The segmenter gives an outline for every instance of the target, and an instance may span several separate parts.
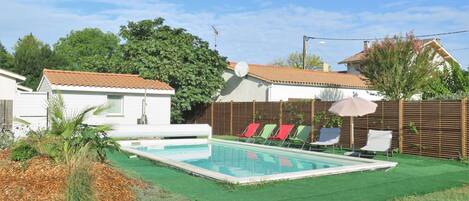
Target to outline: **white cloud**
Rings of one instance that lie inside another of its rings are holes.
[[[336,12],[312,8],[307,8],[293,5],[275,8],[266,4],[256,11],[235,9],[231,12],[216,13],[212,12],[197,12],[188,10],[177,4],[154,1],[139,0],[135,1],[88,0],[88,2],[108,3],[115,6],[89,14],[74,11],[73,8],[63,8],[55,6],[55,0],[48,0],[41,3],[30,3],[2,2],[3,12],[0,13],[0,40],[8,47],[12,47],[17,38],[28,33],[32,32],[47,43],[53,43],[60,37],[66,35],[71,29],[80,29],[86,27],[98,27],[106,31],[118,32],[119,26],[131,21],[160,17],[164,17],[170,25],[184,28],[208,41],[213,43],[213,37],[210,25],[215,25],[220,32],[218,46],[221,53],[233,60],[244,60],[255,63],[267,63],[275,58],[284,56],[293,51],[301,51],[303,34],[326,37],[380,37],[413,30],[418,34],[450,31],[469,27],[469,13],[463,8],[409,6],[405,9],[380,13],[373,11],[356,13]],[[361,42],[343,42],[331,41],[321,45],[316,41],[310,41],[310,51],[318,54],[334,65],[343,58],[361,49]],[[464,42],[469,44],[469,36],[463,36],[442,38],[448,49],[461,47]],[[465,65],[469,65],[469,58],[465,59],[459,58]],[[404,4],[394,4],[387,7],[402,7]]]

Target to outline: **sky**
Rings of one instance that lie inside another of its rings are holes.
[[[356,38],[379,38],[413,31],[416,35],[465,30],[469,29],[469,0],[403,0],[399,1],[373,0],[329,0],[325,1],[289,0],[268,1],[254,0],[221,1],[217,0],[175,0],[171,1],[157,0],[86,0],[82,1],[68,0],[21,0],[17,1],[0,0],[1,9],[0,16],[0,42],[11,51],[17,40],[24,35],[32,33],[41,40],[49,44],[54,44],[60,37],[64,37],[72,30],[78,30],[88,27],[96,27],[109,32],[118,33],[119,27],[133,21],[163,17],[168,25],[183,28],[209,42],[214,49],[214,36],[211,24],[219,31],[217,42],[217,50],[231,61],[245,61],[249,63],[266,64],[278,58],[286,57],[289,53],[302,50],[302,35],[321,37]],[[344,66],[336,63],[364,48],[362,41],[332,41],[310,40],[308,44],[308,52],[318,55],[326,62],[332,65],[333,70],[345,70]],[[469,38],[469,33],[440,36],[443,46],[465,67],[469,67]]]

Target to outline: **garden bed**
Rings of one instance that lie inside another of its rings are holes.
[[[38,156],[24,162],[18,162],[9,160],[10,151],[0,151],[0,200],[64,200],[64,195],[66,188],[66,184],[68,173],[68,167],[62,164],[58,164],[46,157],[42,156]],[[106,164],[98,163],[93,163],[90,170],[93,179],[92,183],[96,199],[99,200],[135,200],[135,194],[132,187],[143,188],[145,184],[136,180],[128,178],[115,169]]]

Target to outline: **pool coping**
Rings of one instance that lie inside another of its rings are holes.
[[[355,172],[368,171],[391,168],[396,166],[398,162],[393,162],[370,159],[361,158],[346,156],[302,150],[291,148],[280,147],[264,145],[249,143],[216,139],[206,139],[206,141],[211,141],[223,143],[271,149],[285,151],[293,153],[299,153],[309,155],[321,156],[354,161],[364,162],[366,164],[357,164],[330,168],[284,173],[262,176],[256,176],[239,178],[223,174],[205,169],[192,165],[186,163],[152,155],[152,154],[140,151],[127,146],[122,146],[121,150],[137,155],[144,158],[157,161],[182,170],[195,175],[209,178],[228,183],[235,184],[246,185],[257,184],[271,181],[288,180],[330,175]],[[134,141],[151,141],[149,140],[131,140]]]

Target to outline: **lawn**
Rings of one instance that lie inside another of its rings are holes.
[[[114,165],[133,176],[141,178],[170,192],[184,196],[192,200],[214,201],[223,200],[240,200],[245,201],[254,200],[258,201],[293,200],[357,200],[361,201],[372,200],[392,200],[406,196],[419,195],[461,186],[469,183],[469,165],[460,162],[405,155],[398,155],[389,159],[399,163],[398,167],[385,171],[380,171],[353,173],[296,180],[275,182],[252,186],[239,186],[224,184],[207,179],[190,175],[186,173],[145,159],[137,158],[129,159],[128,154],[115,152],[108,155]],[[377,159],[386,160],[385,156],[378,156]]]

